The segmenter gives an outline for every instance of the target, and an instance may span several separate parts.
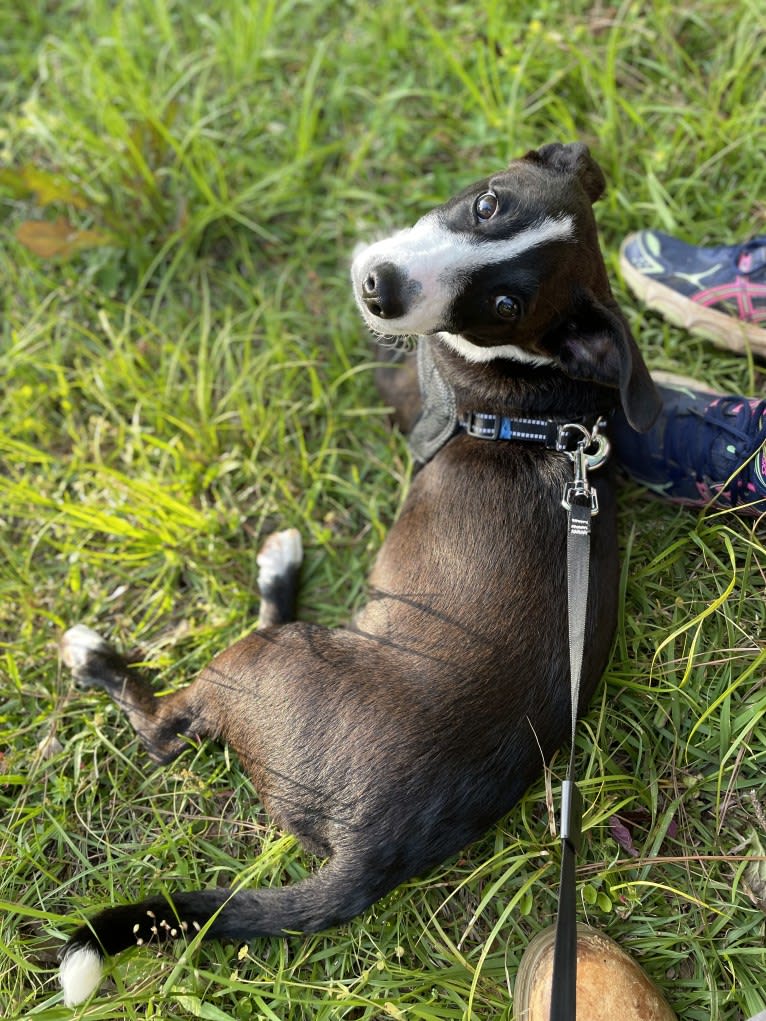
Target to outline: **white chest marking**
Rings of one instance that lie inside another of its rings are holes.
[[[440,340],[460,355],[467,361],[473,363],[486,363],[499,358],[506,358],[524,364],[535,366],[552,365],[553,359],[540,355],[534,354],[514,345],[501,345],[489,347],[484,347],[476,345],[459,335],[442,332],[434,335]]]

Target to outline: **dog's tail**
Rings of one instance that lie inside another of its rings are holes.
[[[66,1005],[72,1006],[86,1000],[99,986],[104,958],[134,945],[146,945],[174,939],[192,938],[201,930],[203,938],[250,939],[259,936],[284,935],[291,931],[310,932],[319,931],[347,921],[365,909],[384,892],[362,884],[358,875],[351,876],[340,861],[333,859],[319,871],[301,882],[283,887],[236,891],[217,889],[173,895],[172,899],[156,896],[134,904],[104,909],[71,935],[60,955],[60,978]]]

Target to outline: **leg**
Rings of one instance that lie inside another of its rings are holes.
[[[673,323],[710,340],[719,347],[742,353],[748,352],[761,357],[766,357],[766,236],[757,237],[743,243],[727,246],[704,247],[691,245],[656,230],[643,230],[627,237],[620,248],[620,265],[625,281],[637,296]]]
[[[663,401],[663,411],[650,430],[642,435],[633,431],[621,413],[615,414],[610,430],[619,463],[630,476],[671,501],[693,507],[732,508],[742,515],[762,516],[766,510],[766,400],[715,393],[696,381],[667,375],[653,374]]]
[[[303,554],[300,534],[295,528],[274,533],[266,539],[257,557],[259,569],[258,583],[261,599],[259,618],[259,628],[264,628],[287,623],[294,620],[299,574]]]
[[[156,762],[165,763],[176,757],[186,746],[185,737],[215,736],[218,728],[204,716],[204,692],[198,682],[162,698],[157,698],[148,682],[107,642],[93,630],[79,624],[67,631],[62,638],[60,647],[63,663],[71,669],[77,682],[84,687],[97,686],[105,689],[126,715],[151,756]],[[261,593],[260,628],[287,623],[294,619],[298,578],[302,554],[300,534],[294,528],[272,534],[265,542],[257,558],[259,569],[258,585]]]
[[[63,663],[71,669],[77,683],[85,687],[97,686],[105,689],[116,703],[125,713],[153,759],[161,763],[169,762],[186,747],[183,735],[203,736],[207,732],[203,720],[195,706],[194,685],[165,698],[157,698],[146,680],[96,632],[82,625],[77,625],[66,632],[59,643]]]

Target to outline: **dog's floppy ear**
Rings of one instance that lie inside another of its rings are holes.
[[[616,305],[610,308],[589,296],[558,332],[559,345],[555,355],[565,372],[574,378],[583,379],[619,388],[623,410],[630,425],[639,432],[645,432],[651,427],[661,409],[661,399],[623,316]]]
[[[605,192],[606,184],[603,172],[591,155],[586,144],[579,142],[565,144],[559,143],[548,144],[527,154],[526,158],[542,163],[561,173],[565,173],[575,177],[579,180],[591,202],[595,202]]]

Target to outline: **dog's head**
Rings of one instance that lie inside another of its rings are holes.
[[[555,364],[569,375],[619,388],[625,413],[634,428],[647,429],[658,412],[658,398],[630,331],[612,296],[599,246],[592,205],[605,190],[604,176],[583,143],[547,145],[512,162],[507,170],[474,184],[406,229],[359,252],[352,263],[354,294],[367,325],[382,336],[433,335],[471,363],[506,358],[535,365]]]

